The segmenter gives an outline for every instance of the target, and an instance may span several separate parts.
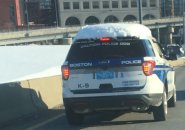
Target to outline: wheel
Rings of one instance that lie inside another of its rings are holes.
[[[82,124],[82,123],[84,119],[84,115],[75,113],[72,109],[68,108],[65,108],[65,111],[67,119],[69,124],[74,125],[78,125]]]
[[[154,120],[159,121],[165,121],[166,120],[167,112],[167,102],[166,91],[164,91],[162,99],[162,103],[159,107],[155,107],[153,108],[153,112]]]
[[[174,90],[173,96],[169,99],[168,103],[168,107],[175,107],[176,105],[176,91]]]

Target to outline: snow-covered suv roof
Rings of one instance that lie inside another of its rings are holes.
[[[89,25],[82,27],[82,28],[77,34],[74,40],[83,39],[98,39],[104,37],[110,37],[114,38],[119,37],[137,37],[141,39],[145,39],[151,37],[153,37],[152,36],[151,32],[149,28],[145,26],[140,24],[118,23],[108,23],[106,24]]]

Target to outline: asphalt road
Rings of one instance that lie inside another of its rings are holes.
[[[176,76],[177,98],[177,104],[175,108],[169,108],[168,111],[167,121],[159,122],[155,122],[153,119],[153,114],[141,113],[126,113],[128,114],[120,113],[103,113],[95,115],[85,118],[85,120],[84,125],[78,126],[70,126],[67,122],[65,115],[64,110],[53,110],[53,111],[46,114],[30,118],[26,118],[23,120],[18,121],[7,124],[7,126],[0,128],[0,129],[5,130],[70,130],[123,130],[176,130],[176,129],[180,130],[184,130],[185,128],[185,67],[179,67],[181,68],[176,68]]]

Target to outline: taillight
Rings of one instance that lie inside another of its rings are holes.
[[[62,77],[64,80],[68,80],[68,79],[70,75],[70,71],[68,66],[62,66],[61,70],[62,68]]]
[[[145,61],[142,65],[142,67],[143,71],[146,76],[149,76],[153,74],[153,70],[155,66],[155,61]]]

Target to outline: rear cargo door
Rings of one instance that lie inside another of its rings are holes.
[[[74,43],[71,48],[69,54],[67,58],[68,65],[70,70],[70,75],[68,81],[66,81],[66,85],[75,93],[95,93],[108,92],[129,91],[143,88],[146,82],[146,77],[143,72],[142,69],[143,57],[147,56],[147,52],[145,50],[144,41],[136,39],[138,40],[133,40],[111,41],[96,41],[86,42]]]

